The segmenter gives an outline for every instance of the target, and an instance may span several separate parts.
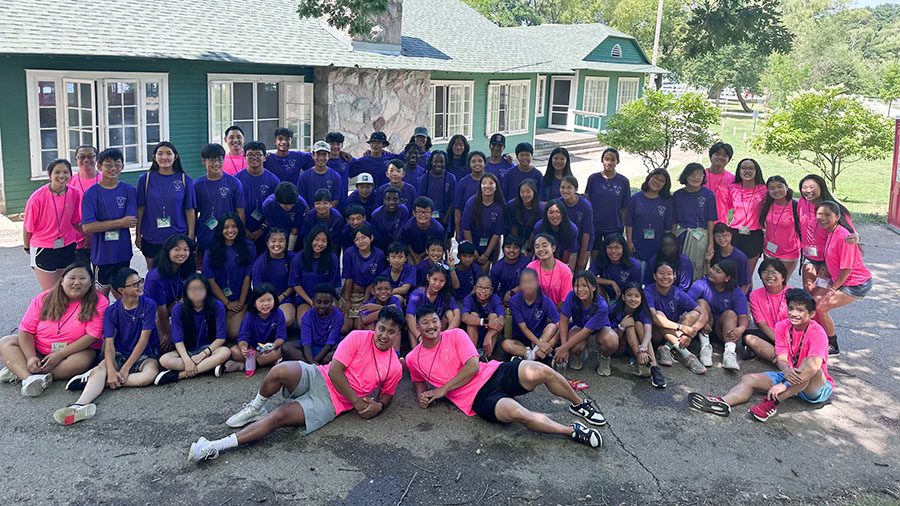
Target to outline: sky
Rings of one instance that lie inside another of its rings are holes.
[[[900,0],[857,0],[853,2],[853,6],[860,7],[866,7],[879,5],[884,4],[900,4]]]

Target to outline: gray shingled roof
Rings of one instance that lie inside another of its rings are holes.
[[[578,61],[611,33],[628,37],[602,25],[586,25],[576,28],[555,25],[511,29],[498,27],[459,0],[404,0],[402,56],[391,56],[353,50],[345,38],[317,19],[300,19],[296,14],[296,2],[291,0],[254,0],[249,11],[227,0],[168,0],[160,3],[144,0],[60,0],[42,3],[39,8],[31,0],[1,0],[0,8],[0,53],[136,57],[291,65],[434,70],[495,73],[512,72],[570,72],[584,64],[603,67],[596,70],[625,70],[620,64],[600,64]],[[559,44],[554,31],[578,33],[577,53],[571,53],[572,44]],[[64,22],[82,18],[88,22]]]

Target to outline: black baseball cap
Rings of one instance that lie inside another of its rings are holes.
[[[506,143],[506,139],[504,135],[499,133],[494,133],[490,138],[489,144],[495,144],[504,145],[504,147]]]
[[[343,134],[339,132],[328,132],[325,137],[325,142],[331,143],[332,142],[342,143],[346,140]]]

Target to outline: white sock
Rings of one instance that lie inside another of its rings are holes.
[[[702,332],[697,335],[701,344],[701,346],[705,346],[710,345],[710,342],[709,335],[704,332]]]
[[[258,393],[255,398],[250,404],[252,407],[258,410],[264,407],[265,403],[269,400],[269,397],[265,397]]]
[[[726,352],[730,352],[735,353],[736,351],[736,343],[733,342],[729,342],[724,344],[724,351]]]
[[[224,438],[216,440],[210,442],[212,446],[220,451],[222,451],[230,448],[234,448],[238,446],[238,443],[236,434],[232,434]]]

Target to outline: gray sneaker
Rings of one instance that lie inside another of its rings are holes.
[[[46,374],[34,374],[22,381],[21,392],[23,396],[36,397],[42,394],[45,389],[49,387],[53,380],[52,374],[48,373]]]
[[[18,377],[10,370],[4,366],[0,371],[0,383],[14,383],[18,381]]]
[[[219,453],[218,449],[215,448],[210,441],[203,437],[200,437],[197,442],[191,444],[189,451],[188,460],[190,462],[201,462],[201,461],[214,459],[218,457]]]
[[[723,360],[722,364],[723,368],[734,371],[740,371],[740,367],[738,363],[737,358],[736,352],[732,351],[725,351],[723,355]]]
[[[651,373],[649,364],[640,365],[642,364],[636,364],[636,375],[640,377],[645,378],[650,377]]]
[[[688,358],[686,359],[685,364],[691,371],[696,374],[704,374],[708,371],[706,368],[694,354],[690,354]]]
[[[571,353],[569,359],[569,367],[574,370],[581,370],[583,367],[583,353]]]
[[[265,407],[257,409],[248,403],[243,405],[243,409],[226,420],[226,425],[232,428],[238,428],[243,427],[264,417],[268,412]]]
[[[530,361],[536,360],[535,359],[535,351],[536,347],[534,348],[529,348],[527,349],[524,357],[523,360]]]
[[[96,414],[96,405],[92,403],[84,405],[71,405],[65,408],[61,408],[54,412],[53,417],[56,422],[62,425],[68,426],[83,420],[91,418]]]
[[[603,376],[610,376],[611,372],[610,357],[604,357],[601,352],[598,356],[598,365],[596,371],[598,375]]]
[[[663,345],[658,348],[658,361],[659,365],[668,366],[672,366],[674,362],[674,358],[670,349],[667,346]]]
[[[699,357],[700,362],[707,367],[711,367],[713,364],[713,350],[712,345],[708,344],[702,346],[700,350]]]

